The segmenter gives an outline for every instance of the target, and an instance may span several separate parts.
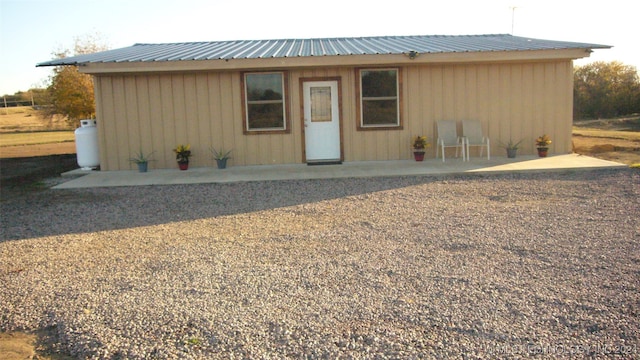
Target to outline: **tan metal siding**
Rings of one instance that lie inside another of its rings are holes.
[[[149,88],[147,84],[148,80],[146,77],[136,77],[134,85],[135,87],[137,101],[138,105],[137,110],[137,118],[139,119],[138,126],[138,130],[140,134],[147,134],[146,136],[142,136],[139,144],[137,148],[135,147],[136,143],[131,145],[132,151],[132,155],[141,150],[146,155],[153,151],[153,139],[151,135],[153,127],[152,125],[150,111],[151,107],[150,105]],[[130,121],[135,127],[136,123],[134,118]],[[150,165],[151,169],[155,165],[153,161]]]
[[[436,137],[435,124],[437,120],[479,119],[492,142],[492,152],[498,156],[505,156],[499,142],[523,140],[520,154],[534,154],[534,138],[543,133],[549,134],[554,141],[551,147],[551,153],[565,153],[571,151],[572,73],[572,61],[454,65],[450,64],[428,65],[418,64],[401,68],[402,103],[402,130],[358,131],[356,86],[357,76],[355,67],[311,68],[288,71],[288,97],[290,134],[243,135],[241,72],[211,72],[98,76],[96,80],[99,135],[101,150],[101,165],[104,170],[135,169],[128,159],[141,148],[146,152],[154,151],[151,168],[176,168],[175,156],[172,150],[178,143],[191,143],[194,155],[191,162],[193,167],[215,166],[209,150],[212,146],[233,149],[230,165],[301,163],[303,159],[303,125],[301,113],[300,79],[340,78],[342,146],[345,161],[411,159],[410,143],[413,136],[426,135],[434,143]],[[427,156],[434,157],[436,151],[433,147]]]
[[[115,144],[117,151],[117,158],[113,159],[113,162],[117,168],[128,168],[129,166],[127,159],[132,150],[129,146],[129,135],[135,136],[137,134],[130,134],[127,122],[127,99],[125,93],[124,77],[116,77],[112,80],[114,103],[116,104],[115,111],[115,119],[116,131]]]
[[[225,119],[232,119],[234,115],[234,111],[232,97],[232,82],[231,75],[226,73],[216,74],[209,74],[208,82],[210,85],[210,90],[214,90],[210,94],[210,109],[216,109],[211,112],[211,117],[214,131],[212,135],[212,144],[217,148],[233,149],[232,158],[229,162],[230,165],[234,163],[241,164],[244,157],[244,149],[236,146],[236,135],[234,133],[234,126],[233,122],[225,121]]]
[[[146,94],[147,100],[148,111],[143,114],[148,114],[149,118],[146,122],[150,126],[144,129],[147,133],[141,132],[140,137],[149,137],[151,141],[150,147],[143,150],[153,152],[152,159],[154,160],[149,164],[149,168],[162,168],[167,161],[175,159],[173,153],[167,153],[164,148],[171,145],[165,145],[165,133],[171,131],[163,126],[162,109],[158,101],[162,96],[161,81],[159,76],[153,75],[148,76],[140,76],[141,81],[139,92]]]
[[[162,160],[158,160],[158,166],[161,168],[168,168],[172,162],[175,167],[175,156],[171,150],[177,145],[177,141],[186,142],[186,139],[176,140],[175,117],[173,111],[172,86],[171,75],[162,75],[158,77],[160,92],[160,96],[154,100],[152,106],[160,108],[160,117],[156,120],[163,128],[163,141],[160,142],[160,148],[154,148],[154,150],[162,155]]]
[[[492,140],[492,151],[498,155],[504,155],[504,151],[500,146],[500,142],[523,140],[520,154],[532,154],[535,150],[533,142],[537,136],[547,132],[554,140],[550,150],[555,153],[565,153],[571,151],[570,144],[572,101],[572,67],[570,62],[559,62],[515,64],[465,65],[437,65],[425,67],[407,67],[407,81],[418,81],[419,85],[411,84],[406,99],[411,105],[407,108],[409,121],[421,121],[421,123],[411,123],[405,140],[408,144],[412,136],[425,133],[434,142],[437,136],[434,123],[439,120],[451,120],[478,119],[483,123],[483,129]]]
[[[212,128],[213,124],[212,117],[210,110],[208,80],[208,76],[194,76],[194,81],[193,94],[194,98],[193,113],[191,115],[195,121],[197,130],[193,138],[200,144],[211,144],[214,146],[218,144],[213,144]],[[219,149],[222,144],[217,146]]]
[[[107,170],[118,169],[117,165],[110,160],[117,157],[117,148],[111,145],[111,140],[116,138],[116,129],[114,121],[115,117],[115,104],[112,93],[112,78],[100,78],[96,80],[100,90],[100,97],[96,92],[96,105],[101,104],[97,109],[97,121],[100,149],[101,169]]]

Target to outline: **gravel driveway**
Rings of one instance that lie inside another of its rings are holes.
[[[583,356],[638,358],[640,354],[640,171],[625,169],[526,174],[348,179],[135,187],[44,191],[2,201],[0,256],[0,330],[48,329],[57,335],[57,350],[81,358],[101,359],[322,358],[469,358],[541,356],[557,358]]]

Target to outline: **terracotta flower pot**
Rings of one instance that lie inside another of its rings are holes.
[[[180,170],[187,170],[189,165],[189,163],[187,162],[179,162],[178,165]]]
[[[425,152],[423,151],[415,151],[413,152],[415,161],[423,161],[424,159]]]
[[[539,157],[547,157],[548,149],[549,148],[537,148]]]

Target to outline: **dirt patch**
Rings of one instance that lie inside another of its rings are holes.
[[[57,330],[54,326],[34,333],[12,332],[0,332],[0,359],[9,360],[37,359],[42,360],[68,360],[74,358],[57,350],[56,347],[59,342],[57,335]]]
[[[35,346],[36,336],[30,334],[11,332],[13,333],[0,333],[0,358],[8,360],[16,360],[31,359],[36,355],[35,350]]]
[[[574,152],[580,154],[631,165],[640,163],[640,116],[634,116],[617,119],[601,120],[591,120],[575,122],[574,126],[572,139]]]

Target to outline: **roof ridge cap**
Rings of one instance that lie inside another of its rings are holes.
[[[455,37],[484,37],[507,36],[513,36],[512,34],[502,33],[497,33],[493,34],[438,34],[422,35],[418,34],[408,35],[383,35],[361,36],[346,36],[324,37],[292,38],[251,39],[220,40],[202,41],[190,41],[159,43],[134,43],[133,46],[166,45],[206,44],[217,43],[250,42],[259,42],[264,41],[268,42],[275,41],[294,41],[317,40],[329,40],[362,39],[378,39],[401,38],[432,38]]]

